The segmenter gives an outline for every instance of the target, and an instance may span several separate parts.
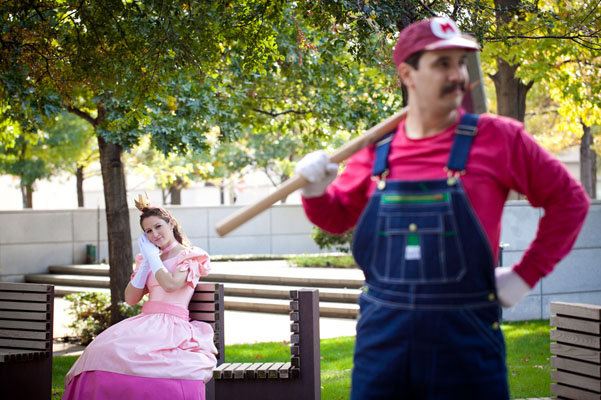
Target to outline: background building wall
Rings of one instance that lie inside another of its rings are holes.
[[[0,211],[0,281],[21,281],[24,274],[45,272],[48,265],[77,264],[86,262],[86,245],[97,245],[98,260],[106,261],[108,257],[107,234],[104,209],[74,209],[70,210],[36,210]],[[319,249],[310,236],[311,226],[299,204],[289,205],[276,205],[224,237],[219,237],[214,229],[216,223],[239,208],[238,206],[197,207],[173,206],[169,208],[181,225],[192,243],[204,249],[212,255],[261,254],[285,254],[318,253]],[[550,301],[564,301],[601,304],[601,205],[601,201],[593,201],[583,229],[571,253],[558,264],[554,272],[541,280],[525,299],[515,307],[504,310],[504,319],[511,320],[548,318],[548,305]],[[503,216],[503,226],[501,242],[509,245],[503,250],[503,265],[511,265],[519,260],[536,233],[538,223],[543,211],[532,207],[523,201],[512,201],[507,203]],[[139,224],[139,212],[133,208],[129,210],[134,254],[137,250],[137,239],[141,231]]]

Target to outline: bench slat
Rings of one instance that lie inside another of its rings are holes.
[[[0,329],[0,337],[7,338],[29,339],[40,340],[47,340],[49,333],[40,331],[34,331],[12,330]]]
[[[45,358],[49,356],[49,352],[47,351],[26,350],[4,349],[0,349],[0,362],[13,362],[33,360],[41,359]]]
[[[196,286],[195,287],[195,291],[198,292],[202,291],[211,292],[211,293],[215,292],[217,284],[213,283],[205,282],[198,282]]]
[[[601,336],[590,335],[557,329],[550,330],[550,339],[555,340],[559,342],[590,348],[597,349],[601,349]]]
[[[564,398],[572,399],[591,400],[601,400],[601,394],[588,391],[556,383],[552,383],[550,392],[554,395],[561,396]]]
[[[598,378],[601,378],[601,365],[588,363],[556,356],[552,356],[550,359],[551,366],[560,369],[574,372]]]
[[[260,367],[263,364],[261,363],[253,363],[246,369],[245,373],[247,378],[250,379],[256,379],[257,377],[257,371]]]
[[[222,379],[223,375],[223,370],[229,366],[229,364],[227,363],[223,363],[215,368],[213,371],[213,378],[216,379]]]
[[[0,282],[0,291],[19,292],[36,292],[41,293],[50,292],[52,285],[45,284],[31,283],[20,283],[4,282]]]
[[[215,304],[211,302],[211,303],[190,302],[188,309],[191,311],[197,311],[214,312],[216,308]]]
[[[269,368],[274,364],[272,363],[264,363],[257,368],[256,373],[256,377],[260,379],[266,379],[267,377]]]
[[[191,298],[191,302],[196,301],[207,301],[211,302],[215,301],[215,293],[213,292],[195,292]]]
[[[585,389],[590,390],[601,393],[601,380],[580,375],[568,372],[561,371],[557,370],[551,370],[551,380],[566,384],[572,386]]]
[[[601,351],[592,350],[574,346],[561,344],[562,343],[552,342],[550,346],[550,353],[561,356],[572,358],[578,360],[594,363],[598,364],[601,363]]]
[[[241,366],[241,363],[230,363],[226,368],[222,370],[223,375],[223,379],[232,379],[233,377],[233,371],[237,368]]]
[[[290,377],[290,371],[292,367],[290,362],[286,362],[279,370],[279,378],[284,379],[289,379]]]
[[[201,321],[206,322],[214,322],[218,321],[218,316],[219,315],[214,312],[199,312],[191,311],[190,314],[190,318],[192,319]]]
[[[236,379],[244,379],[246,374],[245,373],[246,369],[250,367],[253,364],[249,363],[243,363],[233,370],[233,378]]]
[[[32,350],[42,350],[48,348],[50,341],[40,341],[28,340],[8,339],[4,339],[0,338],[0,347],[17,348],[27,349]]]
[[[22,321],[24,320],[0,320],[0,328],[19,329],[33,330],[40,331],[46,331],[49,324],[48,322]]]
[[[37,302],[49,302],[49,293],[44,293],[22,292],[16,292],[0,291],[0,300],[15,300]]]
[[[601,321],[601,306],[597,305],[575,303],[555,302],[551,302],[550,307],[550,312],[553,314],[557,314],[590,319],[594,320]]]
[[[8,319],[23,320],[42,321],[46,321],[48,317],[48,312],[28,312],[6,311],[0,310],[0,319]]]
[[[576,318],[572,318],[561,316],[552,316],[550,319],[550,325],[556,327],[576,331],[587,333],[596,334],[601,334],[601,323],[596,321],[584,320]]]
[[[275,379],[279,378],[279,369],[283,367],[285,363],[283,362],[275,362],[268,370],[268,378],[271,379]]]
[[[49,307],[49,303],[33,303],[29,302],[9,301],[0,301],[0,309],[8,310],[29,311],[35,311],[44,312],[48,311]]]

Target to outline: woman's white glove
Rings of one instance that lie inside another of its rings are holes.
[[[501,305],[504,307],[512,307],[525,297],[531,288],[511,267],[497,267],[495,270],[495,277],[498,297]]]
[[[131,285],[139,289],[143,289],[145,286],[147,278],[151,271],[148,262],[144,258],[135,274],[131,280]]]
[[[138,238],[138,243],[140,251],[144,259],[149,265],[154,275],[155,275],[158,270],[165,268],[160,257],[160,249],[149,241],[145,234],[143,234]]]
[[[338,170],[338,165],[334,163],[330,163],[327,153],[323,150],[319,150],[308,154],[299,161],[295,168],[295,173],[302,176],[310,182],[301,189],[302,196],[306,198],[319,197],[324,194],[328,185],[336,178]]]

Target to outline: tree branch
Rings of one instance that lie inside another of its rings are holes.
[[[67,111],[82,118],[88,122],[94,127],[95,127],[97,123],[96,119],[91,116],[90,114],[83,111],[74,106],[68,105],[67,107]]]
[[[287,111],[279,112],[272,112],[259,109],[255,108],[251,109],[256,112],[268,115],[274,117],[276,117],[287,114],[292,113],[299,115],[304,115],[309,113],[309,111],[285,110]]]

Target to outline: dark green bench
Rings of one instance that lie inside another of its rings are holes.
[[[8,283],[0,282],[0,391],[2,399],[51,399],[52,377],[53,310],[54,296],[54,285],[23,283]]]
[[[290,317],[291,321],[290,358],[282,362],[270,363],[225,363],[223,304],[223,284],[198,283],[189,307],[191,319],[211,323],[215,331],[215,344],[218,350],[218,362],[211,381],[206,386],[206,400],[242,399],[247,400],[281,399],[292,400],[311,400],[320,399],[319,308],[319,296],[317,290],[290,290]]]
[[[558,302],[551,302],[550,307],[550,325],[555,328],[550,331],[551,344],[550,349],[551,354],[550,363],[552,368],[551,373],[551,394],[558,396],[562,399],[592,399],[601,400],[601,306],[586,304]]]

